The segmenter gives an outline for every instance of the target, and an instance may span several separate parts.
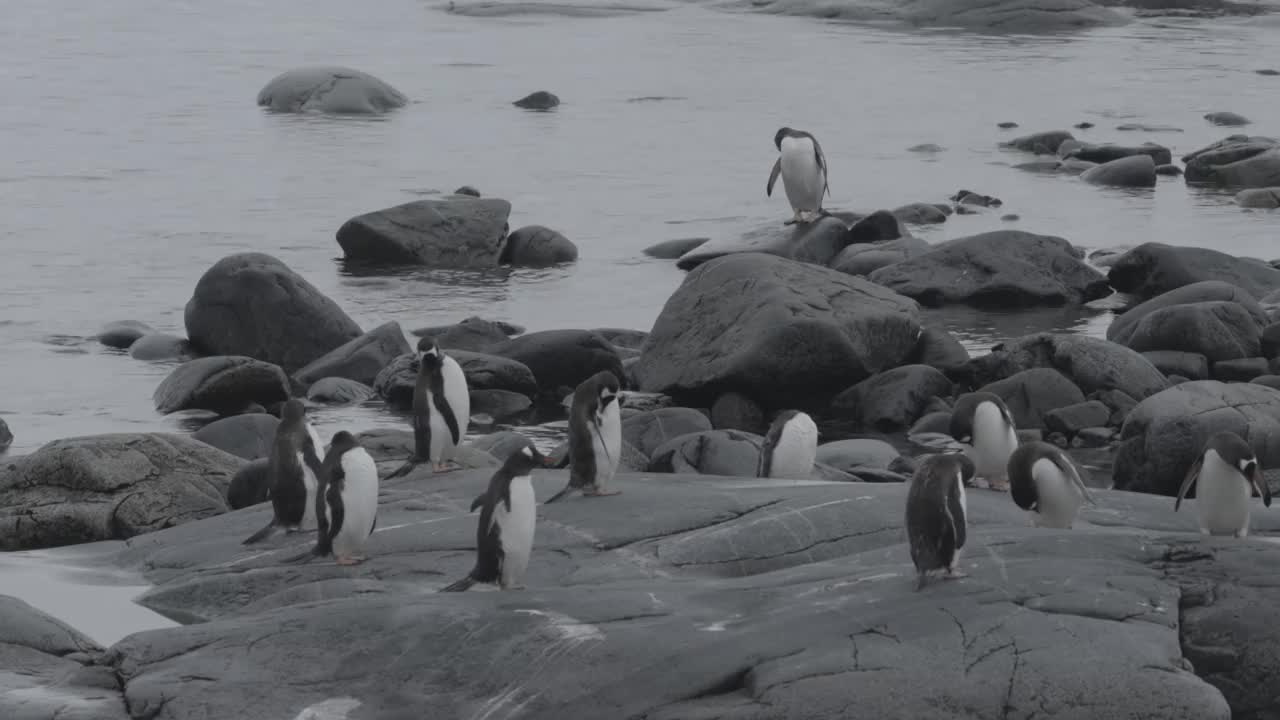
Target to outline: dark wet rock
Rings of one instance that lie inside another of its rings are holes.
[[[269,469],[269,457],[262,457],[245,464],[238,469],[230,481],[227,492],[227,504],[232,511],[267,501],[270,496],[271,483]]]
[[[1265,312],[1252,295],[1236,286],[1219,280],[1208,280],[1181,286],[1158,295],[1131,308],[1115,318],[1107,330],[1107,339],[1115,341],[1121,341],[1131,336],[1135,327],[1149,314],[1163,308],[1186,304],[1227,301],[1239,304],[1261,325],[1267,322]]]
[[[931,251],[916,258],[875,270],[868,279],[915,299],[928,307],[955,303],[997,304],[1004,308],[1084,303],[1110,293],[1106,281],[1099,272],[1082,261],[1082,253],[1064,239],[1013,230],[999,230],[952,240],[935,246]]]
[[[1068,131],[1047,131],[1018,137],[1012,140],[1000,143],[1002,147],[1010,148],[1043,155],[1056,155],[1063,142],[1070,140],[1074,140],[1074,136]]]
[[[579,254],[577,246],[559,232],[540,225],[529,225],[515,230],[508,236],[502,259],[504,264],[526,267],[540,267],[576,261]]]
[[[103,345],[112,348],[126,350],[138,339],[147,334],[156,332],[149,326],[139,321],[126,320],[107,323],[102,327],[94,337]]]
[[[1074,128],[1079,129],[1089,129],[1095,126],[1095,124],[1091,122],[1086,121],[1082,121],[1073,125]]]
[[[832,269],[851,275],[865,276],[882,267],[916,258],[932,250],[933,246],[921,239],[911,236],[907,236],[895,240],[866,244],[852,244],[844,248],[829,264]]]
[[[1115,130],[1122,131],[1159,132],[1183,132],[1183,129],[1177,127],[1165,125],[1153,125],[1142,123],[1123,123],[1116,126]]]
[[[660,259],[674,260],[706,243],[711,238],[682,238],[663,241],[650,246],[642,251],[644,255]]]
[[[476,414],[484,414],[490,416],[496,421],[501,422],[515,418],[528,411],[532,406],[532,401],[528,395],[501,389],[473,389],[469,391],[471,413]]]
[[[1116,436],[1116,432],[1111,427],[1087,427],[1077,432],[1071,442],[1071,448],[1099,448],[1108,447]]]
[[[877,243],[899,239],[908,235],[902,225],[902,221],[895,214],[885,210],[877,210],[858,220],[848,228],[846,242],[848,244]],[[831,264],[831,259],[826,262],[818,264]],[[837,249],[837,253],[844,247]]]
[[[668,441],[655,449],[650,457],[649,472],[750,477],[756,477],[762,439],[756,435],[736,430],[709,430],[679,436]]]
[[[1155,164],[1150,156],[1145,154],[1136,154],[1109,161],[1084,171],[1080,176],[1081,180],[1091,184],[1118,187],[1155,187],[1156,181]]]
[[[276,112],[319,112],[335,114],[376,114],[404,106],[408,101],[405,95],[384,81],[357,70],[336,66],[320,66],[291,69],[275,77],[264,86],[257,96],[257,104]]]
[[[548,110],[557,107],[560,103],[560,99],[554,94],[547,91],[540,90],[532,93],[512,103],[518,107],[530,110]]]
[[[946,150],[943,147],[935,143],[923,143],[907,148],[907,152],[930,153],[937,153]]]
[[[982,383],[1002,379],[1031,368],[1043,367],[1056,369],[1072,381],[1085,393],[1113,389],[1121,390],[1137,399],[1143,399],[1164,389],[1166,382],[1164,375],[1137,352],[1118,344],[1087,336],[1070,334],[1038,333],[997,344],[990,353],[970,360],[967,368],[977,382]]]
[[[496,355],[458,350],[448,350],[448,354],[456,360],[463,370],[470,389],[492,389],[512,391],[526,395],[533,395],[537,392],[538,384],[533,371],[526,365],[516,360]]]
[[[1266,209],[1280,208],[1280,187],[1270,187],[1266,188],[1253,188],[1240,191],[1235,196],[1234,201],[1240,206],[1245,208]]]
[[[198,350],[210,355],[242,355],[278,365],[287,373],[295,371],[332,350],[361,335],[362,331],[337,304],[276,258],[262,253],[242,253],[224,257],[203,274],[185,308],[185,324],[189,339]]]
[[[1250,124],[1250,121],[1242,115],[1232,112],[1226,111],[1212,112],[1204,115],[1204,119],[1215,125],[1222,126],[1241,126]]]
[[[1021,219],[1019,215],[1014,213],[1010,213],[1001,216],[1000,219],[1006,222],[1015,222]]]
[[[1170,149],[1164,146],[1149,142],[1135,146],[1128,146],[1109,144],[1098,144],[1086,143],[1072,149],[1065,154],[1065,158],[1074,158],[1098,164],[1107,164],[1124,158],[1143,155],[1148,156],[1153,160],[1155,165],[1168,164],[1172,162],[1172,153]]]
[[[1261,346],[1262,354],[1270,358],[1280,356],[1280,322],[1269,322],[1262,328],[1261,339]]]
[[[1180,287],[1207,280],[1219,280],[1242,289],[1257,299],[1280,286],[1280,271],[1261,261],[1245,258],[1239,258],[1208,248],[1177,246],[1151,242],[1140,245],[1129,251],[1115,262],[1108,273],[1108,281],[1117,290],[1147,299]]]
[[[246,460],[269,457],[279,421],[275,416],[263,413],[254,413],[233,416],[219,419],[197,430],[191,437],[226,452]],[[323,448],[318,448],[317,452],[323,452]]]
[[[456,189],[453,194],[456,195],[464,195],[477,198],[481,197],[480,191],[472,186],[464,185]]]
[[[288,378],[278,366],[247,357],[229,356],[215,356],[188,361],[175,368],[155,390],[153,400],[157,411],[163,414],[190,409],[203,409],[221,413],[231,413],[250,403],[269,404],[286,400],[291,396]]]
[[[389,321],[333,350],[294,373],[294,379],[303,386],[308,386],[319,379],[327,377],[342,377],[367,385],[372,383],[380,371],[398,356],[412,351],[398,322]]]
[[[1127,417],[1121,431],[1122,445],[1114,464],[1114,482],[1117,489],[1174,496],[1186,472],[1210,436],[1219,431],[1233,431],[1249,442],[1264,468],[1280,467],[1280,391],[1255,383],[1225,383],[1214,380],[1184,382],[1143,400]]]
[[[715,400],[710,410],[710,418],[714,429],[733,429],[761,435],[767,431],[763,410],[752,400],[743,394],[732,391],[720,394]]]
[[[12,444],[14,437],[7,424],[1,417],[0,420],[0,452],[5,451]]]
[[[784,226],[780,223],[772,223],[753,230],[740,237],[729,239],[713,239],[683,255],[677,260],[677,267],[684,270],[690,270],[712,259],[732,254],[749,253],[764,253],[808,263],[826,265],[850,243],[849,231],[844,222],[834,216],[824,216],[811,223]],[[890,216],[893,223],[898,222]]]
[[[1203,354],[1195,352],[1185,352],[1173,350],[1156,350],[1143,352],[1143,356],[1148,360],[1159,370],[1168,376],[1177,375],[1189,379],[1196,380],[1209,379],[1209,360]]]
[[[1074,436],[1085,428],[1107,426],[1113,411],[1104,403],[1095,399],[1050,410],[1043,414],[1044,428],[1052,432],[1061,433],[1069,438]]]
[[[181,435],[153,433],[145,434],[114,434],[67,438],[48,443],[30,455],[15,458],[0,467],[0,550],[17,550],[57,546],[111,539],[123,539],[227,511],[225,492],[232,476],[243,461],[197,440]]]
[[[1158,165],[1155,169],[1156,174],[1160,176],[1169,176],[1176,177],[1182,175],[1183,173],[1182,169],[1175,165],[1171,164],[1166,164],[1162,165]]]
[[[318,380],[307,389],[306,399],[312,402],[328,405],[347,405],[360,403],[370,399],[375,395],[372,387],[350,379],[337,377],[326,377]]]
[[[1061,172],[1063,164],[1062,161],[1055,159],[1043,159],[1020,163],[1013,165],[1014,169],[1022,170],[1028,172],[1047,174],[1055,174]]]
[[[1256,74],[1266,76],[1276,76],[1280,75],[1280,70],[1272,69],[1259,69],[1254,71]]]
[[[345,222],[337,231],[336,238],[348,261],[381,264],[409,264],[448,269],[495,268],[501,263],[506,243],[510,203],[504,199],[457,197],[414,201],[357,216]]]
[[[646,455],[652,457],[657,450],[671,440],[684,435],[712,430],[712,423],[704,413],[692,409],[681,407],[670,407],[642,413],[626,418],[622,424],[622,436],[624,441],[630,444]]]
[[[887,442],[869,438],[856,438],[825,443],[817,447],[816,461],[847,472],[852,472],[856,469],[869,468],[883,470],[889,470],[901,456],[897,449]]]
[[[1116,11],[1079,0],[1006,0],[990,5],[977,6],[946,3],[879,3],[872,5],[857,3],[832,4],[810,0],[757,0],[749,5],[754,11],[881,25],[887,22],[899,22],[911,27],[959,28],[1017,33],[1022,32],[1034,33],[1077,30],[1090,27],[1123,25],[1131,21]]]
[[[1213,379],[1225,382],[1248,382],[1257,377],[1267,374],[1269,370],[1269,364],[1267,359],[1263,357],[1248,357],[1235,359],[1217,361],[1212,364],[1211,375]]]
[[[539,392],[560,394],[561,388],[568,388],[570,392],[582,381],[602,370],[608,370],[621,380],[624,376],[620,356],[613,346],[598,334],[585,330],[564,329],[533,332],[488,347],[486,353],[514,360],[527,366],[536,380]],[[519,389],[513,387],[501,389]]]
[[[1273,389],[1280,390],[1280,375],[1272,374],[1268,374],[1255,377],[1248,382],[1262,385]]]
[[[979,389],[984,392],[990,392],[1002,398],[1008,406],[1018,428],[1047,428],[1045,418],[1049,412],[1085,402],[1085,396],[1081,389],[1066,376],[1055,369],[1039,367],[1017,373],[1007,378],[990,383]]]
[[[188,341],[184,338],[162,333],[148,333],[139,338],[129,346],[129,353],[132,358],[144,361],[157,361],[184,360],[192,357],[193,352]]]
[[[480,352],[492,345],[506,341],[509,337],[523,333],[525,329],[503,321],[488,320],[476,316],[472,316],[452,325],[427,327],[413,330],[411,334],[421,337],[433,337],[442,349],[449,350],[453,349]]]
[[[939,369],[923,364],[903,365],[874,375],[835,396],[832,401],[832,408],[840,417],[851,421],[855,432],[897,433],[907,430],[923,415],[930,401],[937,396],[947,397],[952,394],[953,384]]]
[[[597,334],[615,347],[633,350],[641,350],[648,335],[646,331],[624,328],[595,328],[590,331]]]
[[[945,222],[953,212],[949,206],[929,203],[917,202],[901,206],[892,210],[892,214],[902,223],[919,224],[936,224]]]
[[[965,205],[981,207],[1002,207],[1002,202],[999,198],[974,192],[966,189],[960,189],[949,199],[960,205]]]
[[[1280,186],[1280,143],[1269,137],[1252,137],[1244,135],[1233,135],[1184,156],[1185,178],[1187,183],[1213,184],[1230,187],[1259,188]]]
[[[1018,123],[1010,121],[1002,121],[997,123],[997,127],[1004,129],[1013,129],[1019,127]]]
[[[1174,350],[1203,355],[1212,362],[1259,356],[1262,326],[1243,304],[1230,301],[1212,301],[1167,306],[1145,314],[1134,323],[1128,325],[1112,339],[1140,352],[1159,350]]]
[[[952,334],[944,329],[933,327],[924,327],[922,331],[915,351],[910,358],[912,362],[937,368],[945,373],[964,366],[970,358],[967,350]]]
[[[708,400],[728,390],[744,391],[766,406],[802,407],[835,387],[846,387],[875,373],[899,365],[915,347],[920,328],[918,309],[913,301],[867,281],[824,268],[757,253],[720,257],[694,270],[667,301],[633,370],[642,390],[666,393],[679,399],[683,393],[701,396]]]

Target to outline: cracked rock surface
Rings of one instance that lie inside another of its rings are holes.
[[[257,97],[257,104],[275,112],[318,112],[338,114],[378,114],[407,104],[407,97],[384,81],[361,71],[337,66],[297,68],[284,72],[269,81],[260,91]]]

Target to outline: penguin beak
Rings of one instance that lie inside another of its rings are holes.
[[[1265,507],[1270,507],[1271,503],[1271,495],[1270,490],[1263,476],[1259,465],[1255,463],[1251,465],[1249,476],[1254,486],[1258,491],[1262,498]]]

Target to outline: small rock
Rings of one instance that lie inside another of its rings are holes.
[[[464,195],[479,198],[481,195],[478,189],[468,185],[464,185],[455,190],[453,194],[458,195]]]
[[[389,321],[362,335],[351,340],[309,363],[294,374],[294,379],[304,387],[322,378],[329,377],[346,378],[365,385],[373,383],[379,372],[399,356],[412,351],[398,322]]]
[[[1182,169],[1175,165],[1171,164],[1165,164],[1161,165],[1158,165],[1155,169],[1156,174],[1162,176],[1169,176],[1176,177],[1182,175],[1183,173]]]
[[[1077,129],[1089,129],[1095,126],[1093,122],[1083,121],[1075,124],[1073,127]]]
[[[930,400],[938,396],[950,396],[953,390],[952,383],[941,371],[928,365],[916,364],[901,366],[872,376],[836,395],[831,404],[833,409],[842,417],[852,420],[855,431],[887,433],[902,432],[912,426],[924,412]]]
[[[954,202],[964,205],[969,205],[983,207],[1000,207],[1003,203],[1000,199],[994,197],[973,192],[965,189],[962,189],[949,198]]]
[[[129,346],[129,353],[132,358],[144,361],[162,361],[187,359],[194,355],[188,341],[184,338],[162,333],[149,333],[139,338]]]
[[[908,437],[928,433],[935,433],[943,435],[949,434],[952,413],[948,411],[932,411],[923,416],[908,430]]]
[[[155,332],[151,327],[139,321],[126,320],[112,322],[103,326],[94,337],[103,345],[118,349],[126,350],[137,340],[147,334]]]
[[[504,462],[512,454],[526,447],[537,449],[534,443],[526,436],[516,431],[502,431],[476,438],[467,444],[474,449],[486,452],[491,455],[500,462]]]
[[[1050,155],[1056,155],[1063,142],[1075,139],[1069,131],[1048,131],[1019,137],[1001,144],[1002,147],[1016,149],[1037,154]]]
[[[1156,183],[1155,163],[1149,155],[1142,154],[1129,156],[1106,162],[1084,171],[1080,176],[1081,180],[1091,184],[1118,187],[1154,187]]]
[[[236,510],[267,501],[270,497],[270,484],[269,457],[263,457],[247,463],[240,468],[231,479],[227,493],[227,501],[230,509]]]
[[[1072,441],[1071,446],[1077,448],[1096,448],[1105,447],[1110,444],[1111,440],[1115,436],[1115,432],[1109,427],[1090,427],[1082,429],[1076,433]]]
[[[1071,148],[1068,152],[1059,151],[1064,159],[1078,159],[1093,163],[1103,164],[1129,157],[1144,155],[1149,156],[1157,165],[1172,163],[1172,153],[1170,149],[1164,146],[1148,142],[1137,146],[1126,146],[1111,144],[1080,144]]]
[[[535,110],[548,110],[557,107],[560,103],[560,99],[552,93],[540,90],[532,93],[518,100],[513,102],[513,104],[524,109]]]
[[[492,417],[496,422],[503,422],[513,419],[528,411],[532,406],[532,402],[527,395],[502,389],[474,389],[469,392],[471,410],[473,414],[486,414]]]
[[[1001,129],[1011,129],[1019,127],[1018,123],[1010,121],[1003,121],[996,124]]]
[[[874,243],[898,239],[905,235],[899,219],[895,214],[885,210],[877,210],[854,223],[847,231],[846,244]],[[828,264],[829,261],[820,264]]]
[[[900,222],[914,224],[936,224],[945,222],[948,217],[953,212],[949,206],[929,203],[917,202],[895,208],[892,213]]]
[[[1225,112],[1212,112],[1204,115],[1204,119],[1215,125],[1222,126],[1243,126],[1251,123],[1249,120],[1243,116],[1236,113],[1223,111]]]
[[[1055,409],[1044,414],[1045,428],[1053,432],[1060,433],[1069,438],[1086,428],[1107,425],[1113,411],[1105,404],[1096,400],[1092,400]]]
[[[240,356],[215,356],[189,361],[175,368],[155,390],[153,400],[157,411],[163,414],[189,409],[202,409],[222,413],[234,412],[253,402],[266,405],[291,398],[290,384],[283,371],[275,365]]]
[[[711,238],[685,238],[663,241],[650,246],[642,251],[644,255],[660,259],[674,260],[707,242]]]
[[[539,225],[530,225],[515,230],[508,236],[502,259],[503,264],[527,267],[540,267],[575,261],[578,259],[578,248],[561,233]]]
[[[1010,213],[1001,216],[1000,220],[1007,222],[1012,222],[1020,220],[1020,216],[1018,214]]]
[[[482,352],[486,347],[505,341],[510,337],[525,332],[523,328],[504,321],[483,319],[477,316],[472,316],[452,325],[427,327],[413,330],[411,334],[421,337],[433,337],[442,349],[451,350],[468,350],[474,352]]]
[[[1161,132],[1183,132],[1183,129],[1177,127],[1164,125],[1151,125],[1140,123],[1125,123],[1120,125],[1116,126],[1116,130],[1121,131]]]
[[[14,439],[14,437],[7,424],[1,417],[0,419],[0,453],[8,449],[11,445]]]
[[[372,398],[375,393],[371,387],[362,383],[347,378],[333,377],[326,377],[318,380],[308,388],[306,399],[312,402],[328,405],[345,405],[361,403]]]
[[[1050,368],[1033,368],[983,386],[980,391],[994,393],[1003,399],[1008,407],[1018,428],[1046,428],[1045,417],[1050,411],[1086,402],[1080,388],[1061,372]]]
[[[718,396],[711,408],[710,415],[713,429],[733,429],[763,435],[767,430],[764,420],[764,412],[756,403],[746,396],[736,392],[727,392]]]
[[[1213,379],[1225,382],[1248,382],[1257,377],[1269,374],[1269,364],[1267,358],[1257,357],[1217,361],[1212,364],[1212,375]]]
[[[648,471],[663,473],[687,473],[741,477],[755,477],[758,472],[761,437],[735,430],[711,430],[678,436],[656,449],[651,458]]]
[[[1256,74],[1266,76],[1275,76],[1280,75],[1280,70],[1272,69],[1259,69],[1254,71]]]
[[[269,457],[279,423],[276,417],[263,413],[250,413],[237,415],[216,420],[193,433],[193,438],[245,460],[252,460]],[[317,448],[317,452],[323,457],[323,448]]]
[[[936,153],[944,151],[943,147],[934,143],[924,143],[907,148],[908,152],[929,153]]]

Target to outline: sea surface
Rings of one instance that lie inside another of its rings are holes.
[[[943,201],[961,187],[1002,198],[1004,207],[917,231],[931,242],[1006,226],[1061,236],[1089,250],[1161,240],[1268,258],[1277,255],[1277,213],[1242,211],[1227,194],[1188,189],[1179,178],[1163,178],[1155,190],[1101,190],[1072,178],[1035,176],[1010,167],[1030,158],[996,148],[1013,134],[1096,123],[1076,136],[1092,141],[1161,142],[1179,155],[1232,133],[1203,121],[1205,112],[1230,110],[1255,119],[1251,134],[1280,133],[1280,78],[1255,75],[1254,69],[1280,66],[1280,24],[1250,20],[1155,20],[1055,38],[876,29],[810,19],[729,12],[699,4],[615,17],[463,17],[415,0],[202,3],[136,0],[101,3],[8,2],[0,29],[0,74],[6,106],[0,121],[0,412],[17,438],[9,454],[26,453],[59,436],[191,428],[191,419],[158,416],[150,395],[172,366],[139,362],[87,339],[105,322],[132,318],[183,335],[183,308],[200,274],[225,254],[256,250],[277,256],[342,305],[365,329],[395,319],[407,330],[482,315],[541,329],[609,326],[648,329],[683,274],[671,262],[645,258],[640,250],[657,241],[690,236],[730,236],[789,216],[784,196],[765,197],[764,185],[775,156],[772,135],[782,124],[807,129],[820,138],[831,166],[829,207],[865,211],[917,201]],[[582,259],[568,267],[487,274],[417,271],[392,276],[347,273],[333,234],[352,215],[452,190],[464,183],[513,203],[512,228],[537,222],[562,231],[579,245]],[[410,106],[373,119],[271,114],[255,106],[257,90],[283,70],[313,64],[342,64],[376,74],[410,96]],[[1046,328],[1102,334],[1107,314],[1059,310],[1008,316],[960,309],[933,315],[977,353],[1008,337]],[[321,433],[405,422],[375,407],[318,410]],[[554,112],[523,112],[510,102],[541,88],[557,93],[564,103]],[[1183,132],[1118,132],[1126,121],[1175,126]],[[938,143],[941,152],[908,152],[921,143]],[[1009,119],[1022,125],[1015,132],[996,129]]]

